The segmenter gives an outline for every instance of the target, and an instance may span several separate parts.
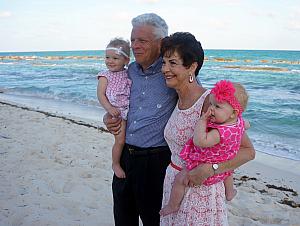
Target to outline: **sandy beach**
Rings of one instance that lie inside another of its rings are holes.
[[[57,115],[23,107],[0,99],[0,222],[0,226],[40,226],[44,225],[55,226],[80,226],[113,225],[111,181],[112,177],[111,162],[111,148],[113,141],[113,136],[103,130],[101,122],[66,116]],[[228,202],[229,220],[231,226],[287,225],[292,226],[300,225],[300,162],[269,156],[258,152],[256,159],[235,171],[235,182],[238,192],[237,196],[232,202]]]

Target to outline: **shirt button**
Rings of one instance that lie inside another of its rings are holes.
[[[134,124],[136,124],[136,121],[134,121]]]
[[[143,107],[139,107],[139,110],[143,109],[141,108]]]
[[[148,79],[148,76],[146,76],[145,79]]]
[[[143,95],[145,95],[145,92],[142,92]]]
[[[157,104],[157,108],[161,108],[163,106],[161,104]]]
[[[134,134],[130,134],[131,138],[133,135]]]

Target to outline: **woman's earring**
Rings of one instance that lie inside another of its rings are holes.
[[[192,83],[194,80],[194,76],[193,78],[192,72],[189,76],[189,83]]]

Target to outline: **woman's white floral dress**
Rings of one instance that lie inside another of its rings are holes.
[[[225,202],[225,192],[223,182],[220,182],[209,186],[199,186],[187,188],[184,198],[182,201],[179,211],[161,218],[161,226],[191,226],[195,225],[204,226],[228,226],[226,203]],[[193,136],[194,128],[200,117],[203,104],[206,97],[210,92],[208,89],[197,101],[191,108],[185,110],[181,110],[176,106],[165,128],[165,138],[169,146],[172,153],[171,159],[173,163],[184,168],[185,162],[178,156],[187,141]],[[168,202],[175,175],[179,172],[170,165],[168,165],[164,182],[163,201],[162,206],[165,206]]]

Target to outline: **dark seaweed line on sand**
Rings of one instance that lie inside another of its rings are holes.
[[[1,104],[6,105],[13,107],[18,108],[29,111],[37,112],[45,115],[49,117],[53,117],[62,119],[66,121],[68,121],[75,124],[85,126],[87,127],[96,129],[102,132],[106,132],[108,133],[110,132],[106,129],[102,127],[98,127],[84,122],[82,121],[77,121],[73,119],[68,118],[64,116],[59,116],[52,113],[47,112],[39,110],[37,110],[22,106],[20,106],[13,104],[0,101]]]
[[[294,196],[298,196],[298,193],[294,190],[293,189],[280,186],[273,185],[269,184],[264,185],[269,189],[275,189],[284,192],[289,192]],[[279,201],[276,201],[281,204],[287,205],[293,208],[300,208],[300,203],[296,203],[295,201],[288,198],[284,198]],[[257,181],[258,179],[254,177],[249,177],[245,175],[239,178],[234,178],[234,180],[235,180],[242,181],[236,185],[239,186],[244,182],[246,182],[252,180]],[[264,194],[268,193],[268,191],[264,189],[260,190],[258,190],[261,194],[266,193]]]

